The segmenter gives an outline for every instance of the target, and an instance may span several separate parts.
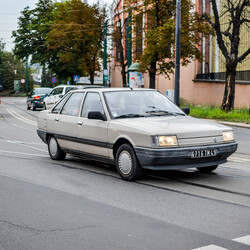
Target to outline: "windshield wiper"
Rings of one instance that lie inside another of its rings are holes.
[[[144,115],[136,114],[131,114],[133,113],[129,114],[126,114],[114,117],[116,118],[114,119],[121,118],[133,118],[140,117],[144,117]]]
[[[148,114],[165,115],[171,115],[172,113],[168,111],[164,110],[151,110],[149,111],[144,112]]]
[[[181,115],[185,116],[186,115],[181,113],[175,112],[171,112],[164,110],[153,110],[149,111],[144,112],[150,114],[155,115]]]

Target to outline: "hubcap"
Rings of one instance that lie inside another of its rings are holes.
[[[57,152],[57,143],[55,138],[53,136],[50,140],[49,145],[50,152],[52,156],[55,156]]]
[[[126,175],[129,174],[132,168],[132,162],[131,155],[126,151],[122,151],[119,156],[118,163],[119,168],[122,173]]]

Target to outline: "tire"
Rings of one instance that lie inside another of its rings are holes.
[[[36,108],[32,102],[32,110],[35,111],[36,111]]]
[[[202,167],[198,167],[197,170],[202,173],[210,173],[215,170],[218,166],[217,164],[216,166]]]
[[[118,172],[123,179],[127,181],[133,181],[137,179],[140,179],[142,175],[142,168],[137,158],[133,148],[128,144],[124,144],[119,147],[119,148],[116,154],[116,167]]]
[[[65,159],[66,153],[62,151],[55,137],[51,136],[50,136],[48,140],[48,149],[51,159],[56,160],[61,160]]]
[[[27,110],[30,110],[30,107],[28,103],[27,106]]]

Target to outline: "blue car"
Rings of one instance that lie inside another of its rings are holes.
[[[40,88],[34,88],[29,95],[27,99],[27,109],[33,108],[31,109],[35,111],[38,108],[43,108],[43,101],[45,97],[49,95],[49,94],[52,90],[52,88],[46,88],[42,87]]]

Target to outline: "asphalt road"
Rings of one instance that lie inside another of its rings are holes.
[[[221,165],[213,174],[201,174],[194,170],[155,172],[148,172],[144,179],[132,183],[121,180],[113,167],[85,160],[69,155],[65,161],[52,161],[48,154],[47,147],[39,138],[36,133],[36,117],[40,111],[27,111],[24,98],[3,98],[0,107],[0,250],[16,249],[144,249],[250,249],[250,129],[234,128],[237,141],[239,145],[238,151],[230,157],[228,163]]]

